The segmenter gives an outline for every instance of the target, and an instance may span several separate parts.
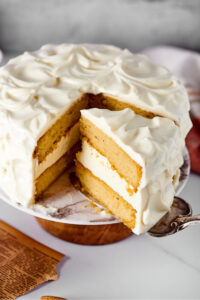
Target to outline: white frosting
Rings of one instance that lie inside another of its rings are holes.
[[[84,45],[64,44],[60,45],[47,45],[34,52],[26,53],[11,60],[5,66],[0,68],[0,154],[3,158],[0,162],[0,183],[5,192],[14,200],[26,205],[31,204],[34,191],[34,176],[32,155],[39,139],[46,131],[68,108],[77,99],[85,93],[105,93],[145,110],[171,118],[179,124],[184,138],[191,126],[188,113],[189,107],[188,99],[184,88],[177,78],[172,75],[167,70],[152,63],[144,55],[134,55],[127,50],[122,50],[116,47],[103,45]]]
[[[78,160],[96,176],[102,180],[120,195],[136,209],[136,226],[133,231],[137,234],[147,231],[170,209],[175,193],[175,186],[178,180],[173,181],[173,177],[179,175],[179,169],[183,162],[182,153],[184,142],[180,134],[180,129],[171,120],[164,118],[156,117],[152,119],[147,119],[133,113],[129,108],[122,111],[114,112],[107,110],[91,109],[81,111],[83,116],[89,120],[110,137],[134,160],[142,166],[143,174],[138,191],[131,197],[126,188],[131,188],[125,180],[120,177],[110,164],[108,160],[99,153],[86,142],[84,142],[82,151],[78,156]]]
[[[56,147],[51,153],[46,156],[45,160],[38,164],[38,160],[36,158],[35,161],[35,168],[34,166],[35,173],[34,178],[38,178],[44,171],[52,165],[68,151],[69,151],[71,147],[77,143],[80,138],[79,125],[79,123],[76,123],[67,133],[66,135],[61,138],[61,140],[57,143]]]

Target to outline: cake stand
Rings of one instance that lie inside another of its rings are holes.
[[[43,198],[40,202],[28,208],[24,207],[18,203],[11,201],[5,193],[0,189],[0,198],[9,204],[31,215],[35,216],[39,224],[48,232],[56,237],[70,242],[87,245],[101,245],[116,242],[126,238],[133,234],[131,230],[128,228],[120,221],[112,215],[108,213],[101,207],[97,206],[71,184],[70,175],[72,170],[66,172],[45,191]],[[180,181],[176,191],[176,196],[181,192],[187,181],[190,170],[190,162],[187,149],[185,148],[183,152],[184,163],[181,169]]]

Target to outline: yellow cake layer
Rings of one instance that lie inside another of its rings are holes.
[[[128,156],[126,152],[116,144],[114,140],[108,136],[91,122],[87,119],[81,116],[80,123],[80,127],[81,135],[84,136],[93,147],[104,156],[106,157],[113,167],[113,168],[117,170],[118,174],[126,180],[130,185],[134,186],[136,191],[140,183],[142,175],[142,167],[135,162],[130,156]]]
[[[55,146],[53,151],[46,156],[44,160],[40,163],[39,164],[36,160],[35,162],[34,179],[38,178],[44,171],[52,165],[59,159],[68,151],[70,150],[72,146],[79,142],[80,138],[80,135],[79,122],[75,123],[60,140]]]
[[[80,110],[88,107],[88,95],[86,94],[79,99],[67,110],[63,116],[59,118],[51,128],[38,140],[36,150],[35,148],[34,154],[34,158],[37,158],[40,164],[44,159],[45,159],[47,155],[53,151],[56,146],[56,145],[60,140],[73,125],[79,120],[80,116]]]
[[[136,212],[130,204],[126,201],[118,194],[114,191],[106,184],[98,178],[93,175],[89,170],[84,167],[76,160],[76,174],[79,179],[82,186],[82,191],[92,197],[98,203],[109,210],[127,226],[132,229],[135,227],[136,217]]]
[[[58,160],[52,165],[43,172],[35,181],[35,199],[37,200],[41,194],[45,191],[47,187],[55,181],[58,177],[60,175],[69,167],[71,166],[74,160],[76,152],[80,150],[80,142],[76,144],[68,151]]]
[[[126,108],[130,108],[131,109],[137,114],[147,118],[152,118],[159,115],[146,111],[142,109],[132,105],[129,103],[123,102],[118,99],[115,98],[104,94],[100,94],[96,95],[89,94],[89,104],[90,108],[97,108],[104,109],[108,109],[112,111],[117,111],[122,110]]]

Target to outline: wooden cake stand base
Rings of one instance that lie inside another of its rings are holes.
[[[128,237],[134,233],[122,223],[118,223],[101,225],[79,225],[69,224],[51,221],[44,219],[36,217],[36,219],[41,226],[48,232],[56,237],[69,242],[86,245],[103,245],[113,243],[124,239]]]

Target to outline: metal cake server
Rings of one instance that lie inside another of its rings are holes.
[[[169,212],[165,215],[164,215],[162,219],[148,231],[148,234],[154,237],[162,237],[173,234],[184,229],[190,225],[196,224],[200,224],[200,214],[192,216],[192,209],[189,203],[188,203],[184,200],[178,197],[174,197],[174,200],[171,208]]]

